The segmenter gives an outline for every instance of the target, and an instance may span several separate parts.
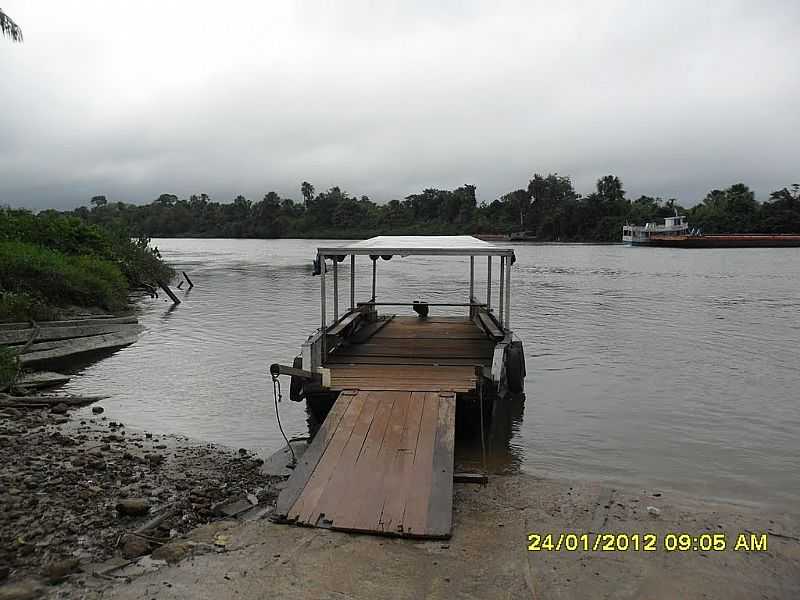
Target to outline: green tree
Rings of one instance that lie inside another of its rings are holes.
[[[105,195],[93,196],[90,202],[95,208],[99,208],[107,205],[107,199]]]
[[[23,42],[23,36],[21,28],[9,17],[0,8],[0,32],[2,32],[3,36],[9,38],[14,42]]]

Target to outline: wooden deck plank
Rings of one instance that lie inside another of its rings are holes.
[[[452,497],[454,464],[455,424],[456,400],[455,394],[440,394],[438,415],[433,458],[432,479],[432,490],[436,491],[430,495],[425,526],[425,534],[434,537],[445,537],[451,535],[452,525]]]
[[[352,504],[354,500],[352,494],[358,490],[359,482],[353,478],[357,463],[365,446],[376,415],[383,404],[388,404],[380,394],[368,393],[355,426],[340,456],[335,469],[327,482],[317,503],[307,514],[305,521],[309,524],[319,524],[323,526],[331,526],[333,522],[333,517],[337,510],[346,510],[348,504]]]
[[[342,392],[339,396],[309,446],[298,461],[289,480],[279,496],[276,504],[275,515],[280,518],[286,517],[290,509],[296,502],[303,490],[334,435],[355,393]]]
[[[297,500],[291,508],[287,516],[288,520],[307,522],[307,518],[316,505],[336,467],[340,456],[351,435],[368,393],[362,392],[355,395],[351,400],[331,440]]]
[[[403,520],[407,496],[410,488],[414,483],[411,478],[414,459],[417,447],[425,400],[425,393],[415,392],[409,395],[409,409],[401,430],[401,435],[395,451],[392,456],[386,457],[389,461],[386,490],[382,498],[383,502],[376,527],[385,533],[400,534],[404,533]]]
[[[396,393],[382,397],[374,418],[373,423],[352,473],[352,484],[348,493],[342,495],[338,505],[333,509],[329,517],[335,529],[349,530],[359,523],[362,519],[360,508],[362,502],[370,493],[379,493],[381,476],[377,463],[390,423],[390,418],[396,404],[405,397],[405,393]]]
[[[335,528],[350,531],[380,531],[379,523],[385,495],[392,492],[388,484],[391,464],[401,441],[401,436],[406,418],[411,405],[409,401],[411,392],[396,392],[390,395],[393,399],[391,410],[382,441],[377,453],[361,465],[360,475],[364,484],[359,492],[359,500],[354,503],[351,513],[335,523]]]
[[[439,394],[435,392],[426,392],[424,406],[413,464],[411,467],[413,484],[409,486],[402,523],[404,534],[412,536],[424,536],[429,503],[431,494],[439,491],[432,488],[432,479],[433,458],[439,410]]]
[[[447,357],[423,358],[410,356],[406,357],[366,356],[359,356],[331,355],[325,362],[325,366],[342,365],[392,365],[407,366],[416,365],[439,366],[490,366],[492,361],[492,356],[484,357],[476,359],[471,357],[466,359]]]

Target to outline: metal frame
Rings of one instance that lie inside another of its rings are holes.
[[[364,305],[412,305],[412,303],[376,303],[377,265],[377,257],[389,255],[466,256],[470,257],[469,280],[469,303],[427,303],[432,306],[470,306],[470,317],[475,307],[484,307],[491,313],[492,299],[492,258],[496,256],[500,258],[499,291],[499,323],[506,331],[510,331],[510,305],[511,265],[514,258],[514,250],[510,248],[489,247],[485,248],[356,248],[341,247],[337,248],[318,248],[317,254],[320,265],[320,326],[319,337],[313,340],[321,345],[321,358],[327,354],[327,317],[326,258],[333,258],[333,310],[334,322],[339,321],[338,257],[350,254],[350,312]],[[356,256],[366,256],[374,257],[372,267],[372,293],[370,303],[355,303],[355,288]],[[475,256],[487,256],[487,291],[485,304],[477,302],[475,295]],[[310,343],[304,352],[311,356]],[[317,366],[312,358],[312,369]]]

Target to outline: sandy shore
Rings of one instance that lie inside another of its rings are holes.
[[[130,432],[100,415],[83,422],[41,411],[14,414],[5,409],[0,417],[0,500],[3,512],[0,558],[6,583],[0,589],[0,600],[47,597],[96,599],[343,598],[610,598],[784,599],[800,597],[800,514],[711,501],[661,490],[612,488],[598,483],[535,478],[525,474],[490,477],[488,485],[455,484],[453,539],[433,542],[385,538],[275,524],[264,518],[281,484],[276,472],[287,462],[279,458],[265,464],[249,455],[176,437]],[[700,538],[686,551],[667,551],[671,533],[695,536],[724,535],[725,551],[694,549]],[[251,520],[220,519],[220,507],[238,499],[246,515],[258,510]],[[552,533],[554,546],[562,533],[575,533],[579,548],[548,549],[545,536]],[[166,510],[175,510],[167,520],[141,536],[131,533]],[[749,541],[767,536],[767,548],[733,550],[740,534]],[[147,514],[125,516],[120,501],[147,502]],[[608,551],[593,547],[597,534],[623,534]],[[539,535],[539,551],[528,551],[529,534]],[[249,511],[248,494],[260,503]],[[653,542],[653,552],[641,548]]]
[[[193,554],[175,564],[137,566],[119,574],[131,580],[91,582],[92,588],[66,588],[61,597],[117,599],[326,598],[415,598],[652,599],[787,599],[800,597],[800,520],[796,513],[766,512],[734,504],[715,503],[655,490],[612,489],[595,483],[537,479],[527,475],[491,477],[488,485],[457,484],[454,502],[455,527],[452,539],[446,542],[393,539],[274,524],[265,519],[249,523],[221,522],[189,534],[199,544],[221,535],[226,541],[225,553]],[[607,532],[656,535],[656,551],[528,550],[529,535],[563,532],[595,534]],[[664,551],[664,543],[670,533],[725,534],[726,551]],[[739,534],[752,534],[767,533],[767,548],[756,551],[732,549]]]

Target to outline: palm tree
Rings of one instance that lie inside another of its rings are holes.
[[[12,20],[0,9],[0,32],[5,36],[9,37],[12,41],[19,42],[23,42],[23,36],[20,27]]]
[[[307,208],[313,197],[315,189],[311,183],[304,181],[301,185],[301,192],[304,198],[306,206]]]

